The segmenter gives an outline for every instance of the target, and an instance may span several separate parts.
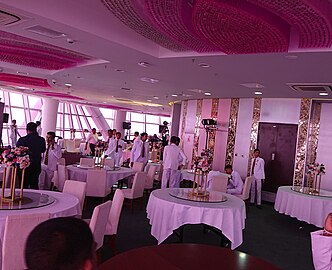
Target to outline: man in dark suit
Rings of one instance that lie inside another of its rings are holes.
[[[20,138],[17,142],[16,147],[24,146],[29,148],[30,166],[26,168],[24,180],[24,188],[38,189],[38,179],[41,172],[41,165],[42,153],[44,153],[46,149],[46,144],[45,139],[38,135],[37,130],[37,125],[33,122],[28,123],[26,128],[27,134],[26,136]]]

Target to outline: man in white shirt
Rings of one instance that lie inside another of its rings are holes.
[[[51,186],[51,181],[54,175],[54,171],[58,170],[57,169],[57,164],[62,155],[61,151],[61,147],[57,144],[55,142],[55,132],[51,131],[47,133],[46,140],[46,144],[47,144],[45,153],[43,155],[41,167],[42,168],[42,172],[39,177],[39,186],[41,189],[45,189],[49,190]]]
[[[250,203],[254,205],[255,199],[256,196],[257,198],[257,206],[260,210],[261,208],[261,196],[262,182],[264,182],[265,178],[265,172],[264,168],[265,164],[264,160],[260,156],[260,150],[255,148],[254,153],[254,157],[251,164],[250,175],[250,176],[254,176],[253,181],[251,186],[251,190]]]
[[[42,133],[41,122],[40,121],[36,121],[37,128],[37,132],[40,137]]]
[[[140,140],[139,133],[137,130],[134,134],[134,137],[133,142],[134,144],[136,140]]]
[[[185,165],[187,160],[187,159],[180,147],[176,145],[178,139],[176,136],[172,136],[170,141],[170,145],[165,146],[163,154],[163,174],[162,179],[161,188],[167,188],[168,181],[169,183],[169,187],[171,188],[176,187],[178,180],[177,182],[177,177],[178,169],[180,165]],[[178,161],[182,160],[182,164]]]
[[[120,161],[122,157],[123,153],[123,151],[125,148],[125,143],[121,138],[121,133],[119,132],[116,133],[116,138],[111,140],[105,153],[105,157],[109,157],[115,160],[115,166],[120,166]]]
[[[85,150],[87,150],[88,143],[91,151],[91,155],[94,156],[95,154],[95,146],[98,141],[98,136],[96,132],[96,130],[94,127],[91,132],[88,136],[86,141]]]
[[[133,166],[133,163],[136,162],[141,162],[145,164],[146,165],[149,158],[149,143],[147,142],[148,134],[144,132],[145,133],[141,133],[141,139],[139,140],[135,140],[131,153],[131,166]]]
[[[230,176],[227,187],[227,193],[232,194],[241,194],[243,189],[243,182],[239,173],[238,172],[233,170],[231,165],[226,165],[225,168],[225,172],[230,175]]]

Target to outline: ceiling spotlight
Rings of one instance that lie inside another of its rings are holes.
[[[159,97],[157,96],[152,97],[155,99],[159,99]]]
[[[72,84],[68,83],[65,83],[65,86],[68,87],[72,87]]]
[[[329,94],[325,92],[322,92],[318,94],[321,96],[328,96]]]
[[[203,68],[208,68],[211,66],[209,64],[205,63],[200,63],[199,66]]]
[[[204,95],[209,96],[213,95],[209,92],[205,92]]]
[[[138,63],[138,65],[145,68],[151,65],[147,62],[142,61]]]
[[[263,93],[259,91],[255,91],[254,94],[257,95],[262,95]]]
[[[158,83],[160,81],[157,79],[152,78],[144,77],[139,79],[144,82],[154,83]]]
[[[175,94],[170,95],[173,97],[177,97],[179,95]]]
[[[150,99],[146,100],[149,102],[152,102],[152,100]]]
[[[119,69],[115,69],[116,72],[124,73],[125,71],[126,70]]]

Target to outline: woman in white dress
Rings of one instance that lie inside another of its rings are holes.
[[[16,123],[16,120],[12,120],[12,125],[10,127],[10,134],[11,144],[12,142],[11,146],[14,147],[16,146],[17,138],[17,136],[21,137],[21,136],[18,131]]]

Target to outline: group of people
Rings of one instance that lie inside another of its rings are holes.
[[[18,122],[14,119],[13,118],[12,123],[10,126],[10,132],[9,136],[11,141],[11,145],[12,147],[16,147],[17,139],[18,137],[22,137],[21,136],[18,129],[18,128],[16,123]],[[37,128],[37,132],[41,137],[41,130],[42,132],[41,123],[40,121],[36,121]]]

